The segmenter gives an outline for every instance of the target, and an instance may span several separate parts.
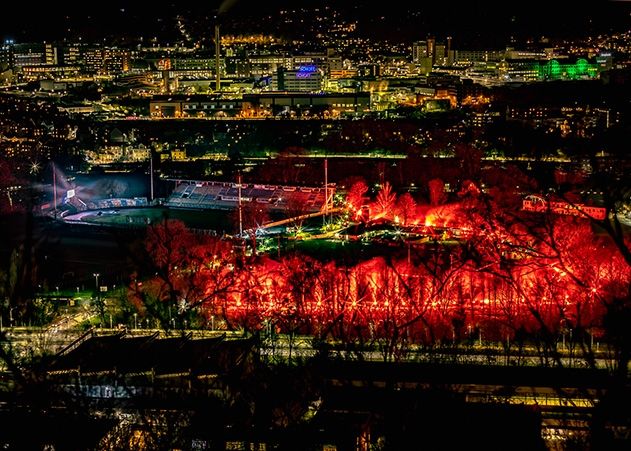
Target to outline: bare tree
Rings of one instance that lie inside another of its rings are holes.
[[[181,221],[167,220],[149,228],[145,245],[145,258],[137,261],[141,272],[133,278],[130,288],[131,299],[135,300],[141,313],[153,316],[160,320],[165,329],[186,326],[186,321],[190,322],[196,311],[202,307],[208,314],[215,314],[220,305],[219,300],[233,288],[234,270],[234,254],[229,243],[212,236],[196,235],[186,228]],[[150,278],[141,281],[142,274],[152,274]]]
[[[400,220],[403,225],[406,225],[417,216],[417,205],[415,201],[410,193],[405,193],[400,196],[395,207],[395,211]]]
[[[346,198],[347,207],[354,212],[358,210],[364,203],[366,199],[366,194],[368,190],[367,184],[362,180],[358,180],[352,184],[348,190]]]
[[[375,201],[377,208],[377,213],[384,215],[388,215],[392,214],[396,201],[396,194],[392,190],[391,185],[386,181],[377,196]]]
[[[446,197],[444,189],[445,186],[443,180],[436,178],[429,181],[428,184],[430,199],[430,204],[434,206],[441,205],[446,201]]]

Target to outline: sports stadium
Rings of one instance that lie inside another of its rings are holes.
[[[242,203],[254,203],[275,212],[318,212],[325,208],[327,197],[329,206],[335,193],[335,186],[329,183],[328,189],[324,187],[306,187],[271,185],[267,185],[248,183],[241,183],[241,190],[238,183],[201,181],[173,180],[175,184],[175,189],[165,202],[166,206],[173,208],[233,210],[238,207],[239,197]]]

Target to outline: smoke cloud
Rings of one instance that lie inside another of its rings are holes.
[[[218,11],[218,14],[223,14],[230,10],[238,1],[239,0],[224,0],[221,4]]]

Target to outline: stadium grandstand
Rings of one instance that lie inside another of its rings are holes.
[[[272,211],[285,211],[289,209],[299,209],[305,212],[318,212],[324,210],[327,191],[324,187],[284,186],[241,183],[241,200],[243,204],[252,202],[265,207]],[[238,183],[221,182],[177,180],[173,180],[175,184],[175,189],[166,201],[166,205],[173,208],[200,209],[219,209],[228,210],[237,208],[239,197],[239,187]],[[328,205],[332,205],[332,199],[335,192],[335,186],[329,183],[328,194],[329,200]]]
[[[86,202],[75,195],[69,197],[65,195],[61,203],[57,208],[57,212],[54,211],[53,205],[49,202],[41,206],[41,210],[49,215],[55,215],[61,217],[80,212],[92,210],[139,207],[146,207],[150,205],[147,199],[143,197],[127,198],[118,198],[94,199]]]

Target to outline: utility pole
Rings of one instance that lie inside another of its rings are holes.
[[[153,162],[153,148],[151,148],[150,151],[150,199],[151,203],[153,202],[154,198],[154,183]]]
[[[242,182],[241,172],[239,172],[238,175],[238,204],[239,226],[239,237],[241,238],[243,233],[242,214],[242,185],[241,180]]]
[[[57,193],[56,176],[56,172],[54,162],[51,162],[51,166],[53,175],[53,184],[54,204],[54,214],[55,220],[57,217]]]
[[[328,158],[325,157],[324,162],[324,171],[325,191],[325,195],[324,216],[323,225],[326,226],[326,220],[328,213],[328,205],[329,201],[328,190]]]

